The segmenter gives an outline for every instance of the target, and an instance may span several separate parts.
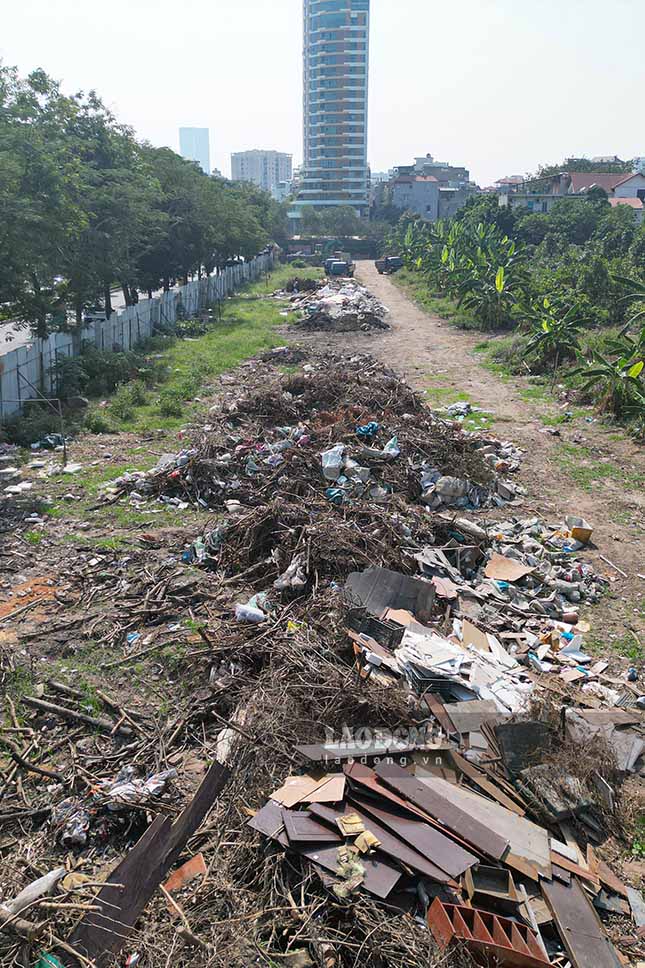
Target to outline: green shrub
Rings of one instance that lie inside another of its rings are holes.
[[[90,433],[98,435],[114,433],[114,428],[105,413],[99,410],[93,410],[88,413],[85,419],[84,428]]]
[[[135,415],[136,404],[133,397],[132,386],[128,384],[119,387],[108,407],[109,414],[124,422],[127,422],[133,419]]]
[[[178,417],[182,416],[185,406],[185,399],[182,393],[175,389],[168,389],[161,392],[159,399],[158,410],[161,415],[168,417]]]
[[[528,339],[525,334],[514,333],[507,336],[492,339],[487,342],[485,350],[487,356],[490,361],[501,365],[507,371],[513,374],[527,374],[527,367],[524,361]]]
[[[144,355],[135,351],[123,352],[103,352],[92,346],[85,346],[81,357],[83,369],[87,376],[87,382],[82,389],[92,396],[106,395],[112,392],[121,385],[138,378],[141,370],[146,367],[146,359]]]
[[[28,447],[48,434],[61,432],[61,424],[60,417],[45,405],[31,403],[24,414],[13,416],[3,423],[0,437],[4,437],[7,441],[24,447]],[[78,420],[64,419],[65,434],[69,434],[78,430]]]
[[[50,374],[54,379],[57,393],[63,400],[73,396],[82,395],[87,389],[89,377],[82,357],[69,357],[62,354],[50,369]]]
[[[147,395],[146,388],[143,382],[138,380],[130,384],[129,385],[130,394],[132,402],[135,406],[144,406],[147,402]]]

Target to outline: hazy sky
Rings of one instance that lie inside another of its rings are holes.
[[[639,0],[461,0],[454,4],[432,0],[372,0],[369,160],[375,172],[411,162],[414,156],[431,152],[436,158],[469,167],[473,178],[484,186],[504,175],[532,171],[541,163],[559,162],[567,155],[617,154],[622,157],[645,156],[643,109],[645,1]],[[133,126],[141,138],[178,149],[178,127],[185,124],[211,128],[211,164],[230,174],[230,151],[256,147],[288,151],[301,160],[302,0],[8,0],[4,0],[0,33],[0,59],[25,71],[40,66],[62,82],[68,91],[95,89],[122,120]]]

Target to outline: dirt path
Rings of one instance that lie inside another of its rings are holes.
[[[512,440],[527,451],[520,478],[528,493],[518,514],[539,514],[556,523],[569,513],[585,517],[596,527],[591,557],[597,569],[612,579],[612,593],[590,618],[597,638],[612,637],[619,650],[637,660],[639,652],[632,629],[645,647],[645,581],[637,576],[645,573],[645,449],[610,426],[598,422],[588,423],[580,412],[570,423],[559,426],[561,437],[552,437],[544,428],[571,406],[544,399],[531,400],[528,380],[502,378],[486,369],[474,349],[483,336],[465,332],[417,307],[389,277],[379,275],[371,261],[357,264],[357,279],[379,298],[390,311],[391,330],[384,334],[319,334],[298,340],[327,348],[369,352],[382,359],[443,407],[465,393],[472,403],[494,413],[493,433]],[[602,553],[628,575],[626,579],[599,558]]]

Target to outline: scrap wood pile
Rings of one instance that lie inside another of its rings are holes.
[[[68,968],[90,957],[98,965],[244,966],[274,963],[334,968],[368,964],[386,968],[468,964],[617,966],[617,949],[636,961],[645,952],[638,894],[610,866],[624,837],[623,780],[641,774],[644,730],[635,687],[586,654],[579,605],[595,601],[604,584],[583,559],[590,529],[582,522],[548,524],[528,517],[475,521],[465,513],[483,505],[508,514],[498,489],[520,457],[510,446],[472,435],[425,412],[418,398],[389,372],[362,358],[352,363],[327,358],[295,379],[257,365],[255,392],[231,395],[191,451],[165,460],[157,470],[116,482],[114,492],[136,502],[175,499],[218,511],[220,522],[158,569],[133,556],[139,584],[107,560],[98,582],[84,573],[79,587],[94,609],[109,600],[110,622],[96,626],[108,666],[157,644],[157,632],[182,616],[194,626],[195,645],[178,673],[187,688],[163,715],[103,689],[98,711],[62,683],[49,682],[23,701],[23,719],[14,718],[2,779],[9,806],[2,824],[17,860],[3,880],[0,951],[7,964],[46,949]],[[441,476],[468,481],[451,512],[422,483],[424,459]],[[36,874],[55,876],[26,910],[17,899]],[[370,472],[362,481],[353,464]]]
[[[352,279],[320,281],[312,290],[311,285],[303,286],[302,281],[298,281],[298,288],[289,290],[291,309],[299,313],[300,317],[296,324],[299,329],[337,332],[386,330],[390,328],[386,318],[388,312],[379,300],[367,289]]]

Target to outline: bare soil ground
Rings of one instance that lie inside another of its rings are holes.
[[[496,435],[512,440],[526,451],[520,479],[527,492],[524,507],[527,517],[534,513],[557,522],[569,513],[584,517],[594,525],[594,546],[589,556],[596,569],[612,580],[612,592],[590,617],[599,646],[616,644],[618,653],[642,661],[645,655],[637,646],[634,633],[645,648],[645,580],[637,576],[645,573],[645,449],[613,425],[596,419],[592,409],[583,412],[577,406],[575,419],[558,427],[561,436],[555,437],[544,431],[554,418],[571,409],[571,402],[546,399],[542,393],[534,393],[528,380],[502,377],[488,370],[474,349],[482,334],[467,332],[422,310],[397,286],[393,278],[379,275],[371,261],[357,264],[356,279],[369,288],[389,310],[390,332],[304,334],[297,340],[304,345],[372,353],[405,377],[414,388],[427,391],[429,400],[443,406],[464,397],[495,416],[491,428]],[[627,577],[601,559],[602,554],[616,565]]]
[[[212,757],[221,728],[238,707],[228,680],[210,682],[213,649],[221,650],[228,631],[234,591],[214,583],[212,575],[187,568],[179,561],[184,542],[215,523],[212,513],[149,504],[138,510],[125,502],[102,505],[100,485],[129,469],[151,467],[163,453],[174,453],[191,442],[191,427],[181,431],[80,437],[72,443],[71,460],[83,466],[78,475],[41,477],[33,470],[34,497],[50,497],[58,513],[32,525],[19,514],[0,517],[0,694],[7,684],[15,698],[31,694],[37,681],[60,678],[87,693],[89,709],[102,711],[95,689],[99,688],[143,716],[150,739],[140,762],[150,769],[166,764],[165,737],[179,735],[168,761],[181,773],[181,798],[185,801]],[[643,558],[645,459],[644,450],[610,424],[585,422],[593,411],[579,412],[556,439],[542,432],[571,402],[531,398],[527,381],[504,379],[486,370],[474,349],[480,339],[420,310],[390,278],[378,276],[372,264],[360,263],[357,275],[390,310],[391,331],[380,333],[297,333],[291,325],[284,327],[285,339],[308,348],[342,352],[367,352],[387,363],[418,389],[427,391],[429,403],[443,406],[463,396],[493,414],[492,432],[525,448],[525,458],[519,477],[528,494],[514,514],[540,515],[557,524],[567,512],[582,515],[595,524],[594,547],[587,557],[612,580],[612,590],[600,606],[585,610],[584,618],[592,623],[595,648],[613,659],[614,675],[634,663],[644,673],[641,643],[645,644],[645,587]],[[223,891],[221,877],[205,880],[190,900],[192,926],[204,937],[226,924],[219,965],[256,964],[257,951],[244,951],[246,918],[256,918],[255,894],[232,880]],[[0,889],[10,893],[43,871],[53,849],[43,825],[0,838]],[[146,915],[144,932],[136,941],[151,966],[205,964],[203,956],[178,949],[163,901],[158,896]],[[195,422],[202,425],[209,407],[219,408],[232,384],[261,385],[267,373],[252,362],[218,378],[200,394],[204,409]],[[604,853],[635,886],[645,875],[644,861],[611,840]],[[87,871],[112,863],[125,849],[126,837],[120,836],[87,859]],[[89,752],[115,773],[121,763],[108,739],[92,736]],[[313,711],[308,678],[297,710],[309,726],[328,721],[327,712]],[[239,811],[237,826],[242,827],[258,797],[236,787],[229,797]],[[199,844],[214,871],[222,851],[212,826],[207,827]],[[634,801],[634,817],[642,806],[642,784],[636,778],[623,788],[622,803]],[[276,683],[276,708],[295,701],[292,683]],[[40,791],[39,778],[30,777],[21,795],[26,810]],[[141,632],[132,660],[122,661],[125,636]],[[219,698],[212,721],[201,710],[213,693]],[[66,727],[47,723],[53,739],[67,740]],[[246,777],[258,769],[254,760],[244,761],[238,772]],[[261,878],[257,849],[245,859]],[[262,773],[256,786],[271,789]],[[627,578],[599,557],[609,558]]]

